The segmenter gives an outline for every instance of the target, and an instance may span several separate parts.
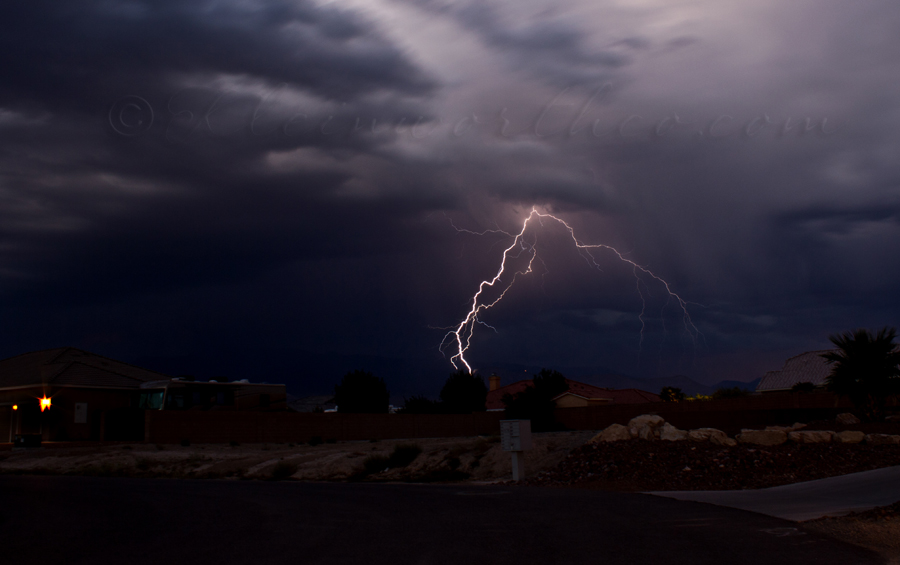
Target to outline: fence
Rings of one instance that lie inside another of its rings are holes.
[[[657,414],[676,427],[683,429],[692,429],[710,426],[733,434],[743,428],[760,428],[770,425],[789,425],[797,421],[806,422],[833,418],[838,413],[847,411],[853,406],[848,401],[829,393],[772,393],[719,400],[604,406],[560,409],[555,412],[561,424],[570,429],[603,429],[614,423],[625,424],[633,417],[647,413]]]
[[[504,412],[486,412],[450,415],[370,414],[265,412],[167,411],[149,410],[144,413],[144,441],[156,443],[176,443],[186,440],[196,443],[274,443],[307,442],[314,437],[330,440],[409,439],[431,437],[460,437],[499,434],[499,421],[504,418]],[[614,423],[626,424],[632,417],[650,413],[657,414],[680,429],[714,427],[732,434],[743,428],[759,428],[769,425],[829,419],[851,407],[847,401],[828,393],[774,393],[729,399],[672,403],[653,403],[556,409],[556,417],[563,426],[571,430],[600,430]]]
[[[156,443],[176,443],[186,440],[196,443],[225,443],[233,441],[241,443],[274,443],[307,442],[313,437],[340,441],[355,440],[498,435],[503,412],[487,412],[451,415],[369,414],[263,412],[149,411],[145,412],[145,441]]]

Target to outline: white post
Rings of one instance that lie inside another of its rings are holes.
[[[520,451],[511,451],[512,461],[512,481],[519,481],[525,478],[524,456],[524,452]]]

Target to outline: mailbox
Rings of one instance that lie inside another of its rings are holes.
[[[532,448],[532,444],[530,420],[501,420],[501,446],[504,451],[524,451]]]

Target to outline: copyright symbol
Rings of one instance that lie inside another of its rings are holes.
[[[110,125],[115,132],[123,136],[133,137],[146,133],[153,124],[154,116],[151,105],[143,98],[133,95],[127,95],[115,102],[110,109],[108,118]]]

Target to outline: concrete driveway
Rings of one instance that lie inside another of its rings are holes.
[[[900,501],[900,466],[886,468],[795,484],[756,490],[726,491],[660,491],[647,494],[687,501],[693,501],[746,510],[793,521],[803,521],[828,516],[840,516],[855,511],[862,511]]]

